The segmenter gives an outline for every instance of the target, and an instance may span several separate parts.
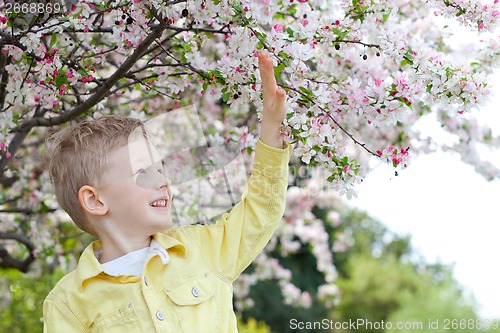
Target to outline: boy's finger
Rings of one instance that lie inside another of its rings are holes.
[[[276,80],[274,76],[274,72],[272,59],[268,56],[267,52],[261,52],[258,57],[259,61],[259,67],[262,83],[264,87],[264,89],[277,87],[276,86]]]
[[[277,97],[280,99],[285,99],[286,95],[286,93],[282,88],[278,88],[276,92]]]

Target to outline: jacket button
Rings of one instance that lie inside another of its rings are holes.
[[[191,291],[193,296],[195,297],[199,297],[200,296],[200,292],[197,288],[193,287]]]
[[[165,316],[163,312],[159,311],[157,311],[156,314],[157,319],[161,321],[163,321],[165,318]]]

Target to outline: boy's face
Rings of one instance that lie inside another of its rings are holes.
[[[169,181],[163,174],[162,161],[153,145],[141,135],[126,145],[110,152],[108,168],[103,177],[101,193],[104,197],[108,205],[108,215],[125,234],[131,234],[135,236],[139,233],[147,233],[147,236],[167,230],[172,224],[171,214],[172,204],[172,195]]]

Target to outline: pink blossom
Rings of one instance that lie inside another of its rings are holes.
[[[62,84],[59,89],[59,95],[63,95],[67,88],[68,87],[64,84]]]
[[[397,165],[399,165],[401,163],[402,159],[397,157],[395,154],[392,159],[393,162]]]
[[[281,32],[283,31],[283,27],[279,24],[275,24],[274,27],[273,27],[276,32]]]

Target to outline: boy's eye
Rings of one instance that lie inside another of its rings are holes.
[[[140,169],[135,173],[136,175],[145,173],[146,171],[146,170],[142,168]]]

